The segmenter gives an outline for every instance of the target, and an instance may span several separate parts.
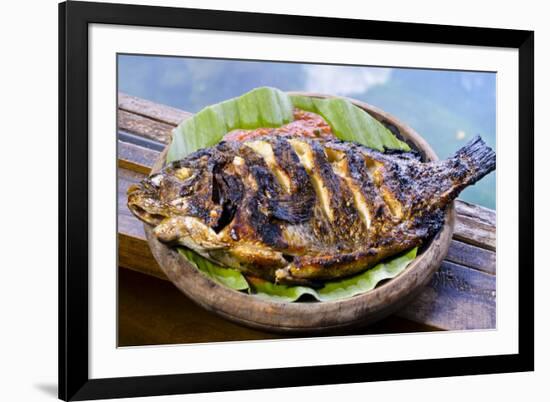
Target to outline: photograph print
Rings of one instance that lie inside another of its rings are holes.
[[[495,330],[496,324],[496,72],[309,63],[118,53],[117,58],[117,200],[118,204],[117,347],[361,335],[365,336],[444,331]]]

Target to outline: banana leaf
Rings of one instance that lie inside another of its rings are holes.
[[[173,132],[172,141],[167,154],[167,162],[180,159],[199,149],[212,146],[220,142],[226,133],[235,129],[253,129],[263,127],[279,127],[293,120],[293,107],[290,97],[282,91],[267,87],[261,87],[253,90],[239,97],[225,101],[215,105],[209,106],[199,112],[179,125]]]
[[[219,283],[235,290],[245,290],[249,289],[248,283],[242,274],[238,271],[234,269],[220,267],[203,257],[187,248],[179,247],[178,252],[196,268],[207,276]]]
[[[399,140],[382,124],[368,113],[342,98],[331,98],[325,99],[294,95],[290,97],[294,106],[300,109],[316,113],[322,116],[325,120],[330,125],[335,136],[342,140],[361,144],[380,151],[387,149],[397,149],[409,152],[410,148],[406,143]]]
[[[264,127],[278,127],[293,121],[293,107],[320,114],[331,127],[335,136],[343,140],[355,142],[377,150],[392,149],[410,150],[409,146],[398,139],[385,127],[366,112],[344,99],[338,98],[323,99],[300,96],[290,96],[276,88],[262,87],[253,90],[241,96],[207,107],[182,123],[174,130],[167,156],[167,162],[180,159],[199,149],[212,146],[221,141],[227,132],[237,129],[252,129]],[[232,289],[248,292],[262,298],[284,302],[293,302],[305,295],[309,295],[320,301],[336,300],[350,297],[372,290],[381,280],[393,278],[403,271],[416,256],[416,248],[402,255],[380,264],[360,274],[341,280],[327,281],[321,289],[314,289],[304,286],[293,286],[279,285],[257,278],[246,278],[240,271],[219,266],[188,249],[182,247],[177,249],[181,255],[201,272],[217,282]]]

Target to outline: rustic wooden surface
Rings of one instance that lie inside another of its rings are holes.
[[[399,311],[396,315],[357,333],[384,332],[405,332],[440,329],[449,330],[476,328],[494,328],[496,324],[495,313],[495,213],[491,210],[457,200],[457,217],[453,239],[445,261],[418,298]],[[226,337],[213,336],[207,339],[197,335],[202,330],[195,325],[187,325],[181,322],[170,324],[170,319],[163,322],[162,326],[157,322],[159,316],[166,317],[172,314],[184,314],[192,304],[173,285],[165,286],[162,281],[148,277],[152,288],[164,288],[161,294],[170,293],[168,289],[177,293],[172,296],[181,299],[180,305],[171,302],[169,311],[156,296],[150,300],[139,297],[145,289],[135,284],[147,277],[122,269],[119,282],[120,300],[119,340],[121,345],[130,344],[200,342],[221,340],[260,339],[257,331],[237,326],[239,331],[230,331],[234,325],[201,309],[206,327],[219,324],[221,333],[226,333]],[[159,152],[124,142],[119,142],[119,223],[119,266],[160,278],[165,278],[152,256],[146,242],[142,225],[130,214],[125,205],[125,191],[130,184],[137,182],[147,174]],[[119,130],[128,132],[163,143],[167,143],[172,129],[176,123],[191,115],[171,108],[119,94],[119,107],[126,113],[119,113]],[[148,321],[154,321],[159,334],[157,338],[149,331],[148,340],[135,334],[135,327],[146,326]],[[128,306],[125,301],[130,301],[132,292],[141,301]],[[265,338],[277,337],[272,334],[262,333]],[[168,338],[164,331],[173,327]],[[128,118],[128,114],[133,114],[135,118]]]
[[[119,289],[118,336],[119,346],[131,346],[161,344],[194,343],[291,338],[291,334],[282,335],[256,330],[233,323],[199,306],[186,297],[170,282],[123,268],[119,268]],[[391,316],[368,327],[355,329],[351,334],[383,334],[434,331],[439,329],[434,328],[395,316]],[[345,331],[340,334],[350,333]]]

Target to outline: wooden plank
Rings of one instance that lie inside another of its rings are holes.
[[[455,227],[454,237],[459,240],[485,249],[495,251],[496,249],[496,211],[460,200],[456,202],[457,220]]]
[[[119,246],[118,251],[118,265],[146,275],[155,277],[166,281],[167,279],[152,255],[149,248],[143,247],[142,239],[119,232],[118,235],[118,242]]]
[[[124,169],[141,173],[141,174],[146,175],[150,173],[152,162],[158,157],[159,153],[153,150],[136,145],[120,141],[118,141],[118,167]]]
[[[160,154],[158,151],[144,148],[137,145],[118,140],[118,157],[119,161],[122,160],[126,163],[138,167],[135,171],[144,171],[144,175],[149,173],[153,164]]]
[[[214,342],[288,338],[293,336],[269,333],[245,327],[226,320],[215,314],[211,313],[195,304],[170,283],[124,269],[119,269],[118,294],[119,317],[118,330],[118,346],[128,346]],[[399,317],[391,316],[365,328],[359,328],[349,332],[342,332],[335,335],[354,334],[380,334],[434,331],[436,329]]]
[[[431,282],[419,296],[402,310],[397,313],[399,316],[436,327],[443,327],[454,330],[481,329],[491,329],[496,327],[496,282],[494,276],[464,267],[444,260],[442,265],[433,278]]]
[[[250,329],[232,323],[216,315],[211,313],[195,304],[170,283],[120,269],[118,274],[119,278],[119,303],[118,346],[134,346],[139,345],[208,342],[262,339],[275,339],[281,337],[276,335]]]
[[[164,123],[174,126],[176,126],[186,119],[193,115],[192,114],[169,106],[156,103],[140,98],[131,96],[121,92],[118,92],[118,108],[122,110]]]
[[[461,202],[456,208],[458,213],[462,214],[461,215],[473,218],[489,226],[496,227],[496,211],[482,206],[473,204],[465,201],[461,201]]]
[[[472,216],[465,216],[457,212],[457,218],[455,224],[454,238],[461,241],[489,250],[496,251],[496,227],[487,224]],[[457,201],[456,204],[460,205],[461,201]]]
[[[496,274],[496,252],[491,251],[456,240],[453,240],[449,248],[446,258],[449,261],[494,275]]]
[[[174,127],[171,125],[144,117],[140,115],[132,113],[119,109],[117,115],[118,129],[126,131],[166,144],[170,143],[171,133]]]

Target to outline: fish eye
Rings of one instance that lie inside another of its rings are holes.
[[[150,178],[150,182],[157,188],[159,188],[161,183],[162,183],[163,177],[161,174],[156,174],[158,175],[155,175]]]

